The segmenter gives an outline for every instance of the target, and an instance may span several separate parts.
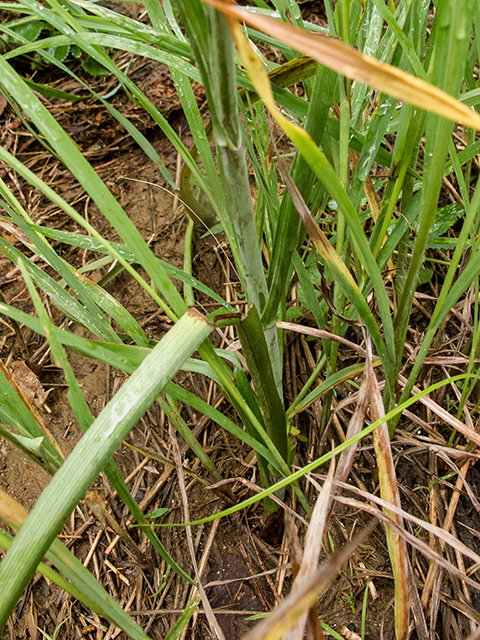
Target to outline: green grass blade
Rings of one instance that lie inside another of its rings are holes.
[[[48,441],[43,435],[35,438],[18,435],[10,431],[0,422],[0,437],[8,441],[25,455],[51,475],[55,473],[59,467],[59,464],[51,460],[49,455],[45,449],[44,443]],[[0,411],[0,420],[3,418]]]
[[[288,449],[287,438],[287,429],[282,399],[279,395],[266,341],[256,306],[252,306],[246,317],[239,326],[239,336],[242,344],[243,352],[249,364],[249,370],[258,399],[263,412],[267,433],[284,459],[287,460]]]
[[[116,243],[111,243],[103,238],[94,227],[87,223],[83,217],[79,214],[39,178],[7,151],[2,147],[0,147],[0,159],[13,168],[31,184],[58,206],[74,220],[88,231],[104,250],[105,253],[112,255],[126,270],[148,293],[151,297],[164,311],[171,319],[175,319],[176,317],[162,299],[156,292],[154,288],[147,283],[116,249]],[[144,248],[147,247],[145,256],[152,268],[156,259],[148,246],[144,242]],[[132,252],[133,257],[132,261],[138,262],[137,256],[134,250]],[[163,273],[162,263],[160,262],[159,270]],[[132,245],[129,245],[132,250]]]
[[[4,625],[24,587],[30,578],[39,562],[59,531],[68,515],[85,493],[97,474],[103,468],[126,435],[188,357],[212,331],[213,327],[196,311],[190,309],[177,323],[150,354],[105,408],[57,473],[37,503],[0,566],[0,581],[3,593],[0,609],[0,628]]]
[[[46,437],[45,433],[21,400],[10,384],[2,371],[0,369],[0,392],[1,396],[0,411],[0,419],[10,427],[14,429],[27,438],[44,438],[43,447],[45,450],[46,459],[49,459],[53,465],[57,468],[62,464],[63,460],[59,453]]]
[[[170,381],[166,388],[166,392],[180,401],[190,406],[195,410],[207,416],[213,421],[230,433],[244,442],[248,445],[266,460],[282,475],[284,469],[278,469],[278,461],[264,444],[237,425],[220,411],[211,406],[190,392]]]
[[[291,271],[292,254],[296,248],[299,238],[300,222],[290,197],[284,196],[281,204],[277,229],[272,254],[271,264],[268,275],[269,295],[268,303],[264,312],[264,321],[267,325],[275,320],[279,303],[284,294],[286,280]],[[306,120],[305,129],[317,145],[321,143],[328,118],[337,76],[327,68],[320,66],[317,70],[314,88]],[[292,169],[293,178],[299,188],[300,192],[307,202],[313,186],[315,173],[301,154],[297,152]]]
[[[36,225],[32,225],[35,231],[47,237],[66,244],[105,254],[109,253],[106,245],[113,249],[128,262],[135,262],[135,257],[133,253],[127,246],[110,241],[101,243],[94,237]],[[175,266],[158,258],[158,260],[165,271],[168,275],[201,292],[208,296],[231,312],[235,312],[236,309],[210,288],[189,274]]]
[[[155,258],[138,231],[100,178],[73,142],[34,94],[26,86],[22,80],[0,56],[0,71],[1,83],[5,88],[20,104],[46,138],[58,152],[67,166],[77,178],[91,196],[122,238],[127,242],[134,253],[137,261],[142,264],[173,308],[176,314],[180,315],[186,308],[184,301]]]
[[[51,298],[52,302],[60,311],[77,324],[84,326],[103,339],[113,341],[119,341],[113,329],[108,325],[109,329],[106,329],[107,324],[97,322],[99,315],[90,314],[88,310],[62,288],[54,279],[32,262],[26,258],[12,245],[2,238],[0,238],[0,253],[6,256],[16,264],[23,258],[27,269],[30,276],[39,287]]]
[[[94,577],[72,553],[58,540],[54,540],[50,548],[46,553],[47,559],[55,565],[69,580],[66,580],[51,568],[41,563],[37,566],[37,570],[63,588],[73,596],[88,606],[94,611],[126,631],[128,635],[136,640],[148,640],[148,637],[139,625],[135,624],[130,617],[114,599],[108,594]],[[18,532],[27,519],[28,513],[23,507],[4,492],[0,490],[0,513],[2,517],[12,528]],[[4,536],[0,529],[0,545],[8,550],[13,543],[10,537]],[[0,593],[3,593],[0,586]]]
[[[182,632],[186,627],[190,619],[197,609],[201,601],[201,598],[196,597],[191,599],[187,604],[183,612],[178,619],[170,631],[165,638],[165,640],[176,640],[180,636]]]
[[[71,366],[60,341],[59,336],[50,320],[32,283],[21,262],[22,272],[42,325],[43,332],[49,343],[55,363],[62,368],[69,388],[68,395],[70,403],[79,424],[83,431],[87,431],[94,421],[94,417],[89,408],[81,391]],[[105,466],[105,471],[108,478],[124,503],[136,519],[142,529],[162,558],[178,573],[185,579],[193,584],[193,581],[173,559],[167,552],[155,534],[150,528],[147,520],[132,496],[115,462],[112,457]],[[128,372],[132,373],[135,367]]]
[[[84,303],[88,317],[91,318],[90,326],[99,326],[102,332],[94,331],[101,337],[107,340],[116,340],[116,336],[107,319],[99,312],[99,308],[109,314],[127,333],[138,345],[148,345],[149,341],[138,323],[124,307],[118,304],[114,298],[95,283],[82,275],[57,255],[45,239],[44,234],[37,234],[35,225],[29,224],[30,218],[20,205],[10,194],[10,202],[19,210],[20,216],[11,207],[8,210],[12,219],[32,243],[27,247],[34,250],[36,254],[56,270],[77,295],[80,301]],[[0,192],[5,194],[6,186],[0,179]]]
[[[183,419],[178,408],[178,404],[174,398],[167,393],[166,400],[158,396],[157,402],[175,428],[180,434],[184,441],[187,443],[191,450],[208,472],[211,478],[215,482],[219,482],[224,479],[208,455],[204,450]]]
[[[433,225],[443,176],[446,156],[453,126],[450,122],[433,114],[429,114],[427,122],[424,174],[424,183],[422,194],[421,212],[415,245],[395,320],[395,338],[397,367],[400,368],[411,307],[416,288],[418,274],[422,265],[425,248]],[[467,1],[455,2],[450,0],[440,6],[435,18],[435,24],[439,25],[436,32],[434,64],[433,70],[440,88],[454,95],[458,95],[461,84],[466,55],[470,39],[473,3]]]
[[[235,513],[259,501],[297,481],[320,466],[330,462],[332,458],[373,432],[379,426],[385,422],[389,422],[421,398],[446,385],[459,380],[472,379],[478,377],[473,375],[461,374],[434,384],[425,389],[420,393],[410,398],[387,413],[384,418],[378,420],[366,427],[356,435],[335,447],[335,452],[331,451],[320,457],[266,489],[234,506],[202,519],[185,523],[169,523],[156,525],[160,527],[177,526],[179,527],[197,525],[212,521]],[[480,437],[474,430],[466,428],[471,441],[480,444]]]

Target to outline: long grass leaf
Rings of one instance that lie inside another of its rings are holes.
[[[371,311],[362,293],[350,272],[334,248],[330,243],[313,218],[298,190],[286,171],[283,176],[295,206],[303,223],[319,254],[323,259],[337,282],[349,300],[351,300],[372,336],[382,361],[386,359],[384,365],[387,370],[389,365],[387,351],[375,320]]]
[[[126,631],[128,635],[136,640],[148,640],[148,636],[104,589],[94,577],[72,553],[59,540],[55,540],[46,554],[47,559],[55,565],[69,580],[66,580],[51,568],[41,563],[37,566],[37,570],[100,615],[104,617]],[[0,515],[13,529],[20,532],[28,517],[26,509],[0,489]],[[14,542],[7,537],[0,535],[0,545],[8,550]],[[3,584],[0,588],[0,593],[4,593]]]
[[[313,35],[289,25],[258,14],[253,14],[231,4],[217,0],[203,0],[234,20],[246,23],[261,31],[271,34],[295,49],[315,59],[344,76],[361,82],[401,100],[454,121],[459,122],[480,131],[480,116],[467,108],[461,103],[443,91],[428,83],[395,67],[381,63],[374,58],[365,56],[337,39],[326,36]]]
[[[213,327],[197,311],[189,310],[149,355],[128,381],[123,386],[98,417],[57,473],[39,500],[0,566],[0,583],[4,592],[0,607],[0,626],[4,625],[25,585],[71,511],[85,493],[97,474],[102,469],[128,432],[187,358],[211,332]]]
[[[405,540],[396,532],[387,526],[386,531],[387,542],[395,583],[395,634],[397,640],[405,640],[408,634],[409,618],[409,588],[408,581],[409,571],[407,550]],[[373,433],[375,451],[381,495],[383,500],[400,508],[401,503],[387,424],[383,421]],[[377,380],[372,365],[371,343],[367,340],[367,355],[365,370],[366,381],[370,391],[371,411],[371,417],[373,421],[378,421],[385,417],[385,412]],[[399,527],[403,527],[403,520],[395,514],[386,511],[387,515],[395,520]]]

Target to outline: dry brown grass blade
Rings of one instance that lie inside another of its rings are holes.
[[[360,355],[365,356],[365,350],[359,345],[333,333],[311,327],[288,322],[282,321],[277,321],[276,326],[283,329],[290,330],[295,332],[328,340],[332,340],[349,347],[358,352]]]
[[[422,528],[436,536],[443,542],[449,545],[478,564],[480,564],[480,556],[447,531],[427,521],[422,520],[394,505],[388,503],[379,497],[356,487],[342,482],[335,481],[336,485],[361,497],[376,504],[383,509],[387,509],[407,520]],[[426,555],[437,561],[438,555],[433,556],[427,553]],[[356,508],[365,503],[356,501]],[[480,584],[474,582],[475,588],[480,588]],[[336,496],[335,500],[340,501],[344,499]],[[376,513],[366,509],[370,513],[378,517]]]
[[[449,457],[445,452],[438,448],[436,454],[449,466],[453,469],[457,476],[462,482],[463,486],[469,497],[476,511],[480,513],[480,503],[475,494],[473,490],[461,471],[453,461]]]
[[[279,158],[277,162],[283,179],[297,211],[307,232],[319,254],[334,273],[338,272],[353,289],[358,287],[352,275],[335,249],[330,243],[328,239],[314,219],[295,183],[291,177],[285,163]],[[337,315],[339,314],[334,310],[329,303],[330,310]]]
[[[470,635],[468,639],[466,640],[480,640],[480,627],[471,635]]]
[[[387,526],[386,531],[387,542],[395,581],[395,632],[397,640],[405,640],[408,634],[409,618],[409,595],[408,574],[409,570],[407,550],[405,540],[396,532]],[[390,438],[387,424],[383,422],[373,433],[375,451],[381,495],[386,502],[401,508],[401,502],[391,448]],[[366,339],[367,351],[367,357],[365,365],[365,374],[370,393],[371,413],[372,423],[385,417],[384,407],[376,376],[372,366],[372,356],[371,341],[367,335]],[[398,527],[403,528],[403,520],[400,514],[391,512],[387,507],[384,512],[397,523]]]
[[[246,11],[241,8],[220,0],[203,0],[208,4],[216,8],[232,21],[242,22],[285,43],[294,49],[307,55],[344,76],[363,83],[373,88],[418,107],[473,128],[480,131],[480,116],[451,96],[428,83],[395,67],[380,62],[376,59],[364,55],[357,50],[332,37],[310,33],[290,25],[259,14]]]
[[[277,609],[245,636],[243,640],[279,640],[284,634],[286,630],[294,627],[304,612],[315,605],[317,599],[328,586],[336,574],[340,566],[347,561],[357,546],[362,543],[371,532],[376,523],[374,522],[368,526],[351,542],[344,546],[340,552],[326,562],[311,576],[305,582],[295,593],[291,593],[277,608]]]
[[[431,597],[432,603],[430,608],[433,613],[431,615],[433,620],[436,606],[437,610],[440,602],[440,597],[441,575],[439,575],[438,568],[435,563],[431,563],[429,569],[426,579],[422,595],[422,602],[426,607]],[[455,490],[452,492],[446,515],[443,522],[442,531],[450,532],[458,504],[463,481],[472,462],[471,460],[466,460],[462,466],[460,474],[457,478],[455,485]],[[440,547],[443,553],[445,546],[445,539],[440,536]],[[431,627],[434,628],[433,622]],[[454,549],[458,552],[458,548]]]
[[[199,592],[205,612],[212,636],[216,639],[221,640],[225,640],[224,635],[217,621],[207,596],[201,582],[200,573],[196,559],[191,530],[190,526],[186,526],[186,537],[191,559],[194,569]],[[183,504],[185,522],[190,522],[190,517],[188,502],[188,498],[186,488],[180,451],[174,430],[171,424],[169,424],[169,433],[172,446],[172,451],[177,471],[179,486]]]
[[[429,634],[424,611],[420,598],[415,579],[415,576],[410,561],[409,562],[409,573],[410,579],[409,584],[410,604],[414,619],[416,632],[419,640],[429,640]]]
[[[285,515],[285,531],[291,564],[292,575],[295,579],[299,571],[302,560],[303,554],[294,520],[287,512]],[[306,640],[324,640],[323,629],[320,622],[316,606],[309,608],[307,619],[306,628]]]
[[[302,585],[306,583],[316,570],[321,550],[323,537],[330,503],[333,484],[335,466],[332,460],[326,480],[318,496],[309,526],[306,535],[303,556],[291,593],[293,594],[301,589]],[[298,621],[297,625],[284,636],[284,640],[302,640],[310,609],[305,612]]]
[[[348,440],[358,434],[364,426],[366,413],[370,397],[369,386],[365,375],[364,376],[358,393],[354,412],[349,422],[345,439]],[[335,481],[346,481],[351,470],[358,446],[358,442],[356,442],[341,453],[335,476]],[[329,522],[333,511],[333,500],[338,490],[337,487],[331,495],[327,518],[327,522]]]
[[[428,396],[424,396],[418,400],[448,424],[461,433],[469,440],[480,446],[480,435],[475,431],[450,414],[432,399]],[[407,379],[399,373],[398,380],[402,386],[406,386]],[[415,385],[412,390],[413,395],[421,393],[421,389]]]
[[[345,438],[348,440],[358,434],[364,426],[365,420],[365,416],[370,396],[370,390],[367,376],[364,375],[357,398],[355,406],[355,410],[349,422]],[[345,481],[350,473],[357,448],[359,443],[357,442],[352,445],[341,453],[336,474],[336,480]]]
[[[383,521],[393,529],[410,544],[417,549],[428,558],[433,560],[441,567],[454,575],[476,590],[480,591],[480,584],[467,576],[455,566],[446,560],[420,539],[406,531],[403,527],[400,527],[382,511],[372,505],[353,499],[339,496],[334,499],[348,506],[353,509],[360,509],[374,516]],[[463,547],[469,552],[464,555],[479,557],[464,546]]]

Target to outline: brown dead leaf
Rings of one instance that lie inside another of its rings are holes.
[[[2,115],[4,110],[7,105],[7,101],[5,97],[2,95],[0,95],[0,115]]]
[[[25,394],[34,405],[38,408],[42,407],[46,400],[46,394],[37,377],[24,361],[16,361],[11,364],[13,375],[17,383],[22,389]]]
[[[336,38],[325,35],[314,34],[269,17],[247,11],[242,8],[221,0],[203,0],[208,4],[221,11],[231,24],[244,22],[254,28],[287,44],[294,49],[316,60],[345,77],[358,81],[382,92],[420,108],[437,114],[480,131],[480,116],[465,105],[433,85],[405,72],[398,68],[381,62],[375,58],[367,56]]]

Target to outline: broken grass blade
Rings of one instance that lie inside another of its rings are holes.
[[[322,565],[302,586],[298,591],[292,593],[278,606],[276,610],[244,637],[244,640],[279,640],[290,629],[294,627],[301,616],[314,606],[319,596],[328,586],[335,576],[340,566],[347,561],[357,546],[362,543],[371,532],[374,525],[373,523],[368,526],[350,543],[344,546],[340,552]]]
[[[63,457],[60,451],[54,447],[47,433],[42,427],[45,426],[40,416],[40,422],[35,419],[9,381],[8,376],[8,372],[1,364],[0,367],[0,392],[2,400],[0,406],[0,419],[11,428],[17,430],[20,434],[26,438],[41,438],[43,441],[38,451],[45,463],[52,467],[52,471],[56,470],[63,462]]]
[[[0,606],[0,628],[2,628],[39,562],[60,530],[65,520],[86,492],[96,476],[104,467],[124,438],[185,361],[211,332],[214,327],[196,310],[189,310],[157,345],[104,409],[70,455],[42,494],[0,566],[0,583],[2,587],[2,598]]]

